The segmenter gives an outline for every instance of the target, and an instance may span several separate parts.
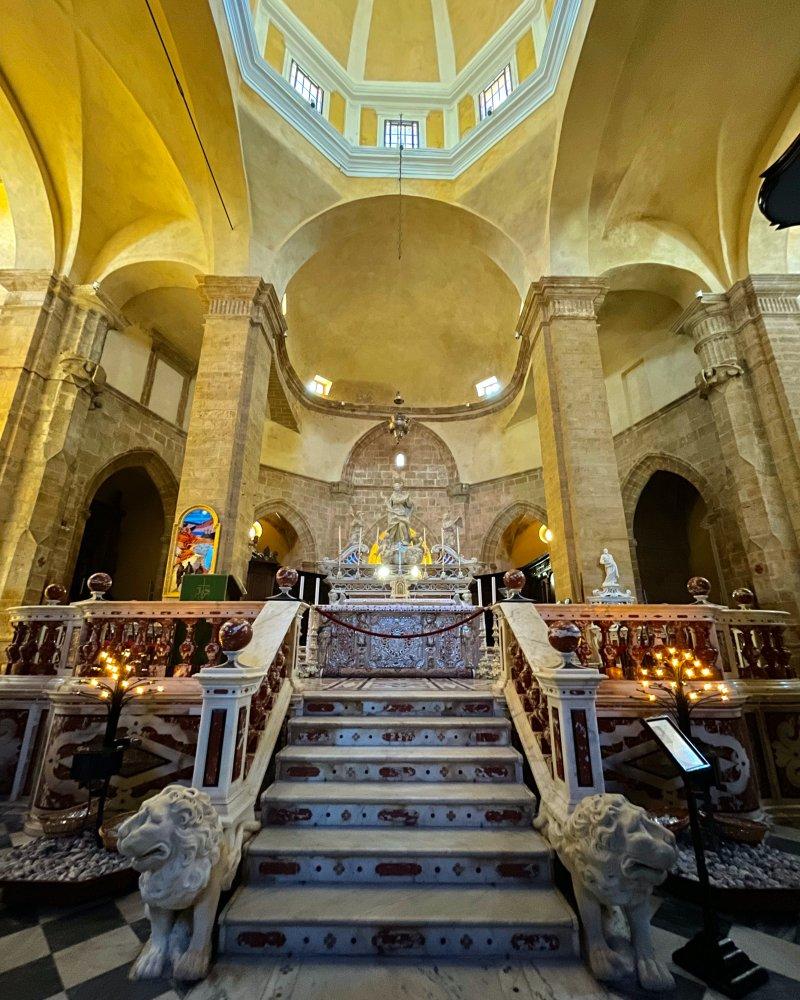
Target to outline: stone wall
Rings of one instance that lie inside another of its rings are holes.
[[[106,388],[100,398],[100,407],[89,412],[76,463],[70,479],[63,523],[52,526],[57,536],[50,548],[50,557],[47,569],[47,580],[69,584],[91,501],[98,488],[109,476],[123,468],[140,466],[148,472],[160,494],[165,513],[165,524],[154,526],[160,535],[165,559],[174,517],[186,435],[184,431],[112,388]]]

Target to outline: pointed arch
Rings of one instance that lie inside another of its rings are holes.
[[[271,513],[278,513],[289,522],[296,533],[298,538],[295,561],[299,564],[308,563],[315,563],[317,559],[317,549],[314,537],[307,520],[299,510],[289,503],[282,499],[272,499],[261,503],[256,507],[253,520],[257,520]]]
[[[484,540],[481,553],[481,561],[488,565],[498,562],[500,545],[503,535],[510,525],[521,516],[528,515],[546,524],[546,511],[542,507],[526,501],[517,501],[504,508],[495,518]]]

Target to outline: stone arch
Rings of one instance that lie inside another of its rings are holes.
[[[515,520],[522,515],[531,515],[541,522],[546,524],[546,511],[541,507],[526,501],[517,501],[504,508],[494,519],[485,537],[481,552],[481,561],[487,565],[496,564],[498,560],[500,542],[504,533]]]
[[[314,536],[304,515],[295,507],[283,499],[273,499],[258,504],[254,513],[254,520],[258,520],[270,513],[278,512],[290,523],[296,534],[298,539],[293,552],[293,561],[299,565],[317,562],[317,548]]]
[[[681,459],[667,453],[651,453],[640,459],[628,473],[622,485],[622,497],[626,520],[630,534],[632,533],[633,519],[637,504],[643,490],[654,473],[658,471],[671,472],[682,477],[694,486],[704,501],[711,515],[716,515],[720,509],[715,492],[706,478],[693,467]]]
[[[147,474],[160,498],[163,509],[163,529],[159,540],[161,550],[160,561],[157,576],[163,580],[171,531],[175,518],[179,482],[172,470],[163,458],[155,452],[145,449],[134,449],[114,457],[105,463],[90,477],[81,490],[80,505],[75,512],[75,518],[67,567],[69,580],[74,572],[92,501],[102,485],[117,473],[129,469],[141,469]]]
[[[365,433],[353,446],[344,465],[341,478],[343,482],[352,485],[376,485],[380,488],[390,488],[398,473],[393,464],[395,454],[401,450],[407,457],[407,468],[400,473],[406,486],[417,488],[446,488],[459,482],[459,474],[455,459],[448,445],[429,426],[413,420],[408,433],[398,445],[388,432],[385,423],[378,424]]]
[[[637,551],[637,543],[634,530],[634,520],[638,503],[642,493],[654,474],[658,472],[669,472],[682,478],[693,486],[706,506],[707,514],[708,528],[714,547],[720,549],[715,528],[722,515],[721,505],[716,491],[703,474],[688,463],[668,453],[651,453],[641,458],[628,473],[623,482],[621,491],[630,547],[632,554],[635,590],[642,599],[642,582]],[[720,585],[725,588],[725,574],[719,571]]]

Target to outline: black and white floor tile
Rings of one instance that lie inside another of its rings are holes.
[[[537,966],[485,965],[460,961],[409,962],[398,959],[329,960],[285,960],[257,963],[247,959],[218,961],[207,981],[195,986],[161,980],[132,983],[126,973],[149,931],[138,893],[114,899],[100,899],[58,910],[46,907],[0,905],[0,1000],[267,1000],[330,1000],[344,995],[350,1000],[394,1000],[607,1000],[641,1000],[648,996],[633,985],[606,990],[597,986],[582,968],[545,962]],[[723,924],[733,940],[770,971],[770,983],[751,995],[752,1000],[800,1000],[800,927],[797,914],[770,918],[762,915],[727,917]],[[657,949],[665,959],[700,928],[701,916],[698,907],[667,897],[655,900],[654,933]],[[721,1000],[720,996],[676,969],[677,987],[673,1000]],[[25,837],[14,814],[4,814],[0,805],[0,850]],[[785,848],[800,851],[800,841],[787,832]]]

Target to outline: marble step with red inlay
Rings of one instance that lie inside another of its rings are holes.
[[[285,826],[375,826],[388,828],[399,827],[530,827],[534,818],[536,801],[531,791],[521,783],[495,784],[445,783],[440,784],[344,782],[321,783],[280,781],[270,785],[261,797],[261,817],[264,825]]]
[[[220,952],[264,956],[314,955],[491,956],[527,962],[578,957],[579,951],[577,918],[559,893],[545,886],[516,887],[425,885],[390,886],[354,884],[350,885],[244,886],[230,901],[220,917]]]
[[[402,745],[378,746],[288,746],[278,753],[276,761],[278,780],[318,782],[342,781],[387,782],[460,782],[477,783],[520,782],[522,775],[522,756],[512,747],[444,747],[408,746]]]
[[[304,696],[298,708],[303,715],[315,718],[337,716],[378,716],[396,718],[419,716],[482,718],[505,715],[505,704],[490,695],[479,695],[470,691],[450,692],[434,695],[412,691],[407,693],[395,692],[378,695],[374,693],[354,692],[319,693]]]
[[[391,885],[410,883],[423,884],[549,884],[552,876],[552,860],[550,848],[535,830],[383,829],[297,828],[265,827],[246,849],[245,878],[249,884],[276,883],[372,883]]]
[[[508,719],[495,717],[480,719],[455,717],[443,718],[405,718],[396,720],[355,716],[317,717],[298,716],[288,720],[289,744],[309,746],[390,746],[394,745],[433,746],[504,746],[509,744],[511,725]]]

